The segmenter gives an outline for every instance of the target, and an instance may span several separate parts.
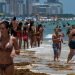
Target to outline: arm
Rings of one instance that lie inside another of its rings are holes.
[[[14,49],[16,54],[19,55],[20,53],[19,45],[17,40],[14,36],[13,41]]]
[[[63,43],[63,38],[61,36],[61,43]]]

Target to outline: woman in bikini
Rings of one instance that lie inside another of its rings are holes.
[[[11,35],[14,35],[12,36],[17,37],[17,33],[18,21],[17,22],[16,17],[13,17],[13,18],[10,24],[10,31]]]
[[[29,36],[31,48],[36,47],[36,27],[34,25],[30,25],[29,30]]]
[[[41,37],[41,33],[39,24],[36,28],[36,44],[39,48],[40,47]]]
[[[17,54],[18,56],[20,52],[19,47],[17,41],[18,40],[14,37],[9,35],[9,22],[5,21],[4,21],[0,23],[0,75],[14,75],[14,70],[13,57]],[[13,51],[14,49],[14,53]]]
[[[18,26],[17,27],[17,39],[20,47],[19,47],[21,50],[22,40],[22,22],[19,22]]]
[[[69,36],[69,45],[70,51],[68,55],[67,62],[68,64],[69,62],[75,54],[75,27],[74,25],[70,31]]]

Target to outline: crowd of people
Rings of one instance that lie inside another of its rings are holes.
[[[41,42],[43,41],[43,26],[41,24],[36,26],[34,25],[34,21],[29,20],[24,23],[24,26],[23,23],[16,20],[16,17],[12,17],[14,18],[10,21],[12,22],[5,21],[1,21],[0,24],[0,74],[3,75],[14,75],[14,68],[13,59],[15,56],[20,54],[20,49],[22,48],[22,44],[23,44],[23,48],[25,49],[30,47],[29,46],[30,44],[31,48],[33,47],[37,47],[37,46],[39,47]]]
[[[19,55],[20,53],[20,49],[22,48],[22,44],[23,42],[23,47],[24,49],[29,48],[29,44],[31,47],[31,48],[36,47],[38,46],[38,48],[43,40],[43,31],[44,29],[42,25],[41,24],[37,25],[34,25],[34,21],[29,20],[24,23],[24,26],[22,22],[18,22],[16,19],[16,17],[15,17],[11,20],[10,24],[8,21],[2,21],[0,24],[0,71],[1,75],[14,75],[13,72],[14,74],[14,69],[13,58],[15,55]],[[61,54],[63,39],[64,35],[61,30],[60,27],[56,27],[54,30],[54,32],[52,36],[52,40],[53,44],[52,45],[54,53],[54,61],[59,61],[60,56]],[[68,55],[67,62],[68,64],[74,55],[75,53],[75,26],[71,26],[73,27],[69,27],[68,38],[69,38],[68,43],[68,44],[70,51]]]
[[[9,33],[10,33],[10,35],[11,35],[17,38],[19,45],[20,50],[23,47],[24,49],[29,48],[29,44],[31,46],[31,48],[34,47],[38,46],[39,47],[41,42],[42,42],[43,39],[43,30],[44,30],[42,25],[40,24],[39,25],[34,25],[34,21],[31,20],[28,20],[26,22],[22,22],[21,21],[20,22],[16,20],[16,17],[15,17],[11,21],[9,26]],[[23,43],[23,44],[22,44]],[[22,46],[23,45],[23,46]]]
[[[11,29],[10,32],[10,34],[16,37],[17,37],[20,47],[21,49],[22,45],[22,40],[24,44],[23,48],[26,49],[24,48],[29,48],[29,45],[32,47],[30,48],[38,46],[39,48],[41,41],[42,43],[43,37],[43,26],[41,24],[36,26],[35,24],[34,26],[34,21],[29,20],[24,23],[24,24],[23,26],[22,22],[17,23],[16,20],[16,19],[15,17],[12,21],[10,26],[13,26],[9,29]],[[30,41],[30,42],[29,43],[29,41]]]
[[[59,61],[60,55],[61,55],[62,45],[63,41],[64,33],[63,34],[60,27],[56,27],[54,30],[54,32],[52,36],[53,45],[52,43],[52,45],[54,53],[54,61]],[[72,58],[75,54],[75,26],[73,24],[72,26],[68,26],[68,29],[66,35],[67,33],[68,39],[68,45],[70,50],[68,55],[67,62],[68,64]]]

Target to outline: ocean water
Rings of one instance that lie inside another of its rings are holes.
[[[31,68],[30,70],[34,72],[47,73],[49,75],[69,75],[67,74],[74,73],[75,75],[75,64],[74,63],[70,64],[66,64],[67,58],[69,51],[68,42],[67,42],[64,44],[62,44],[62,49],[60,58],[60,62],[53,62],[53,56],[52,41],[50,39],[52,38],[52,34],[54,31],[53,30],[56,26],[58,24],[61,26],[63,33],[64,31],[65,37],[64,39],[67,40],[66,32],[67,28],[65,27],[64,29],[63,25],[65,24],[66,25],[68,23],[71,25],[75,24],[75,21],[66,21],[62,22],[64,21],[60,21],[58,22],[43,22],[41,23],[44,27],[45,25],[44,30],[44,39],[45,39],[41,45],[40,47],[31,48],[31,47],[28,49],[22,51],[25,51],[21,53],[20,56],[18,56],[14,58],[14,62],[28,62],[32,63]],[[67,65],[73,69],[71,70],[64,68],[64,69],[60,67],[63,66],[67,66]],[[75,62],[75,57],[73,57],[72,62]],[[54,66],[54,67],[52,67],[47,64],[50,64]],[[55,67],[56,65],[58,68]],[[61,70],[62,69],[64,70]]]
[[[68,39],[66,35],[67,27],[64,27],[64,25],[67,26],[68,24],[71,25],[75,25],[75,20],[64,21],[58,20],[60,21],[56,21],[44,22],[39,22],[40,25],[41,23],[44,27],[44,39],[48,40],[51,39],[52,35],[54,31],[54,29],[57,25],[60,26],[61,26],[62,31],[65,35],[64,39],[67,40]]]
[[[61,53],[60,60],[59,62],[54,62],[53,59],[53,51],[51,42],[49,40],[49,44],[45,42],[42,43],[40,47],[38,47],[26,49],[24,53],[22,52],[20,56],[15,59],[15,63],[16,61],[19,62],[28,62],[32,63],[31,66],[30,71],[36,72],[39,73],[45,73],[49,75],[57,75],[55,74],[60,75],[67,75],[71,73],[74,73],[74,75],[75,75],[75,63],[74,64],[75,60],[74,61],[75,57],[73,57],[72,62],[73,63],[69,64],[66,63],[68,54],[69,52],[69,48],[67,42],[66,44],[62,44],[62,49]],[[70,66],[68,67],[72,69],[70,70],[66,67],[64,67],[64,66],[68,66],[66,65]],[[63,67],[65,68],[63,70]],[[50,67],[49,65],[50,63]],[[52,66],[53,64],[53,68]],[[57,69],[56,67],[57,65]]]

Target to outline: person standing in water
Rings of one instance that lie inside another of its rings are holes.
[[[67,62],[68,64],[69,62],[75,54],[75,26],[72,26],[72,29],[70,30],[69,37],[69,45],[70,51],[68,55]]]
[[[17,54],[18,56],[20,52],[18,44],[17,39],[9,34],[9,22],[5,21],[4,21],[0,23],[0,75],[14,75],[14,70],[13,57]],[[15,52],[13,52],[14,49]]]
[[[54,61],[59,61],[60,54],[61,44],[60,44],[62,41],[61,37],[59,33],[59,31],[56,27],[56,29],[54,29],[54,34],[52,36],[53,45],[51,46],[53,46],[54,56]]]

